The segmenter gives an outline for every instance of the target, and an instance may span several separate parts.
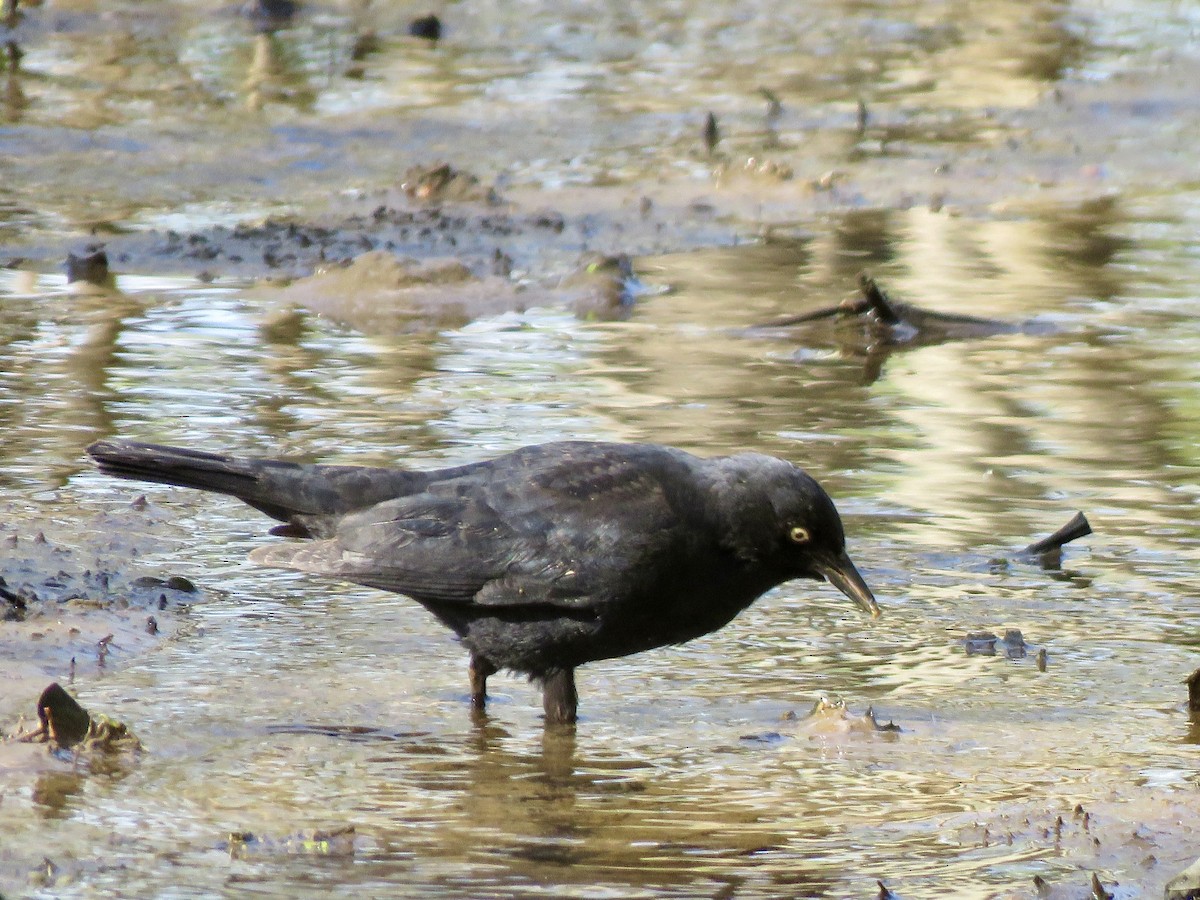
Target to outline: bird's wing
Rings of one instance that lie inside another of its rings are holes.
[[[665,492],[655,467],[612,450],[583,457],[569,454],[559,459],[497,470],[473,469],[465,474],[431,484],[423,493],[391,500],[342,519],[330,540],[259,549],[252,556],[257,562],[323,574],[403,594],[425,602],[504,606],[549,606],[581,609],[623,590],[638,560],[659,550],[672,539],[678,519],[675,505]]]

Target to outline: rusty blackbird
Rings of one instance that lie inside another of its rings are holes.
[[[305,464],[233,456],[127,441],[105,441],[92,444],[87,451],[105,474],[229,494],[283,523],[271,533],[310,540],[262,547],[250,553],[256,563],[324,575],[406,595],[420,603],[456,634],[469,651],[472,702],[482,709],[488,676],[501,669],[525,673],[542,684],[546,723],[575,722],[577,706],[574,669],[582,664],[687,641],[721,628],[766,591],[792,578],[825,579],[873,616],[880,614],[875,599],[846,552],[842,522],[832,500],[812,477],[788,461],[752,452],[706,459],[662,445],[574,441],[528,446],[491,460],[436,470]]]

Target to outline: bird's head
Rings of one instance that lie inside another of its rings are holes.
[[[717,505],[725,521],[726,546],[747,563],[776,576],[780,582],[801,577],[827,581],[875,618],[881,613],[872,593],[846,552],[843,525],[834,503],[818,482],[801,469],[775,457],[747,453],[712,461],[719,464],[719,475],[715,482]]]

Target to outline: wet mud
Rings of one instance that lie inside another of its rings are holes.
[[[167,547],[162,535],[153,535],[156,525],[167,526],[168,518],[141,499],[126,509],[64,523],[40,520],[41,529],[31,534],[21,523],[0,523],[0,608],[4,625],[0,638],[0,676],[8,687],[0,698],[0,720],[9,723],[30,717],[35,710],[28,700],[54,680],[69,686],[78,678],[86,681],[121,668],[131,660],[170,639],[179,626],[180,612],[204,597],[188,579],[143,565],[138,557]],[[17,725],[7,728],[10,733],[21,729]]]

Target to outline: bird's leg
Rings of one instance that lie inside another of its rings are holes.
[[[486,705],[486,682],[488,677],[499,670],[487,659],[475,654],[471,654],[469,666],[469,677],[471,689],[471,699],[472,705],[475,709],[482,710]]]
[[[574,670],[569,668],[553,670],[543,678],[543,704],[546,724],[568,724],[576,722],[578,697],[574,677]]]

